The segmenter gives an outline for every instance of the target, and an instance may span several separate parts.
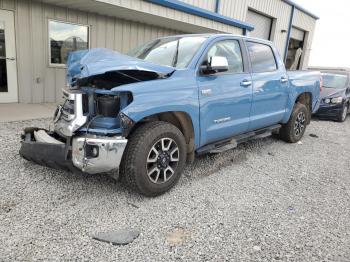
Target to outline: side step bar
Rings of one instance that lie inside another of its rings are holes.
[[[238,135],[233,137],[216,142],[206,145],[200,148],[196,151],[197,155],[202,155],[208,153],[220,153],[234,148],[238,146],[238,144],[251,140],[256,139],[267,137],[272,135],[272,133],[277,132],[281,127],[280,123],[266,128],[260,129],[243,134]]]

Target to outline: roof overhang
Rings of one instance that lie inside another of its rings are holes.
[[[254,30],[253,26],[247,23],[200,8],[182,2],[177,0],[144,0],[146,1],[135,0],[136,4],[132,1],[94,0],[41,0],[40,2],[57,6],[108,16],[159,26],[159,25],[176,30],[184,32],[198,33],[207,32],[217,32],[219,27],[209,27],[214,23],[221,24],[225,24],[233,27],[240,28],[244,31],[249,31]],[[163,8],[167,8],[209,20],[205,25],[194,22],[186,21],[182,21],[176,17],[170,17],[148,7],[153,4],[157,4]],[[147,10],[142,10],[145,5],[148,5]]]
[[[318,16],[312,13],[301,6],[295,3],[294,1],[290,0],[281,0],[284,2],[290,5],[295,7],[297,9],[308,15],[313,18],[317,20],[320,19]]]
[[[190,14],[205,18],[225,24],[236,27],[244,29],[249,31],[253,31],[254,30],[254,26],[248,23],[235,19],[225,16],[218,14],[218,13],[203,9],[186,3],[178,0],[146,0],[146,1],[163,6],[169,8],[170,8]],[[216,9],[218,8],[217,6]]]

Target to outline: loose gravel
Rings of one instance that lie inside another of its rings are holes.
[[[46,119],[22,122],[2,123],[0,129],[0,261],[30,261],[34,260],[65,261],[69,260],[80,261],[171,261],[175,260],[192,261],[350,261],[350,119],[344,123],[331,122],[314,120],[307,130],[302,142],[298,144],[288,144],[272,137],[246,143],[233,150],[218,155],[201,157],[188,167],[178,185],[171,191],[157,198],[146,198],[129,191],[108,176],[75,174],[45,168],[23,160],[18,154],[20,133],[23,127],[30,126],[49,127]],[[95,240],[91,237],[100,232],[116,231],[122,229],[134,229],[142,232],[138,238],[127,246],[115,246]]]

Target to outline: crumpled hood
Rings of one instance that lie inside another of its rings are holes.
[[[345,95],[346,88],[342,89],[332,88],[323,88],[320,94],[320,98],[329,98],[343,96]]]
[[[71,84],[73,79],[80,79],[113,71],[122,71],[124,72],[129,70],[136,71],[134,70],[153,72],[157,74],[161,77],[170,74],[175,71],[175,68],[151,63],[140,59],[121,54],[113,50],[102,48],[96,48],[94,49],[71,52],[69,55],[67,63],[67,81]]]

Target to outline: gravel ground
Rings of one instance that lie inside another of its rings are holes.
[[[53,170],[33,164],[22,159],[18,155],[20,130],[26,126],[48,126],[48,120],[3,123],[0,127],[0,141],[2,148],[0,155],[0,261],[59,260],[134,261],[167,261],[176,260],[201,261],[350,261],[350,119],[343,124],[316,120],[309,126],[301,144],[287,144],[275,138],[267,138],[243,144],[236,149],[219,155],[202,157],[186,169],[185,174],[173,190],[157,198],[146,198],[129,191],[107,176],[98,175],[90,176]],[[124,246],[115,246],[92,239],[94,233],[130,228],[141,231],[140,236],[131,244]],[[309,136],[315,133],[319,138]]]

